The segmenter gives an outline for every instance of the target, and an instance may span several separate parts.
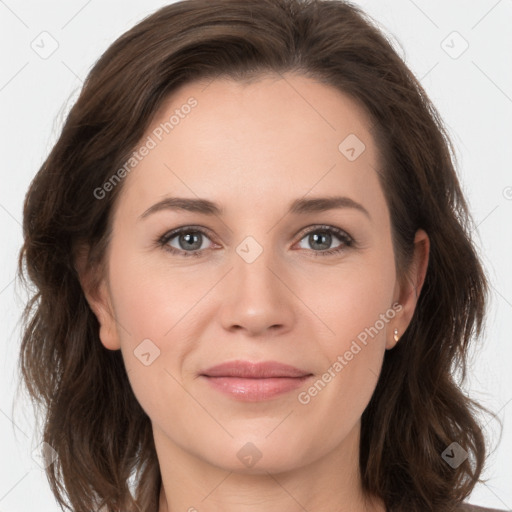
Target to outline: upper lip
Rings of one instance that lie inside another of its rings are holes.
[[[219,364],[204,370],[200,375],[212,377],[228,377],[251,378],[296,377],[302,377],[311,375],[311,373],[289,365],[280,363],[276,361],[252,362],[248,361],[236,360]]]

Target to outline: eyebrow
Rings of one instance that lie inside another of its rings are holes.
[[[329,196],[331,197],[303,198],[294,200],[290,205],[288,212],[299,215],[322,212],[334,209],[351,208],[359,211],[363,213],[371,220],[371,216],[364,206],[350,198],[345,196]],[[195,198],[167,197],[151,206],[139,216],[139,219],[143,219],[153,213],[164,210],[183,210],[208,215],[221,216],[224,212],[223,208],[219,205],[207,199]]]

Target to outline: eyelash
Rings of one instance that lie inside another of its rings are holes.
[[[332,226],[318,225],[303,234],[299,241],[300,242],[308,235],[312,233],[318,232],[334,234],[343,243],[338,247],[321,251],[311,251],[315,257],[324,257],[334,255],[340,253],[345,250],[356,245],[354,239],[341,229]],[[193,256],[197,257],[201,256],[206,249],[191,251],[182,251],[168,245],[170,240],[183,233],[199,233],[209,238],[208,232],[202,228],[197,228],[193,226],[185,226],[169,232],[161,236],[156,240],[156,245],[171,253],[172,254],[187,257]]]

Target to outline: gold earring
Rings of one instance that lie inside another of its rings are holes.
[[[394,330],[394,341],[397,342],[398,342],[399,339],[398,334],[398,330],[396,327]]]

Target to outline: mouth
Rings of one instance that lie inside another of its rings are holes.
[[[237,360],[214,366],[200,373],[200,377],[204,379],[216,390],[238,400],[245,401],[260,401],[272,398],[291,391],[303,385],[303,383],[311,378],[314,374],[292,366],[273,361],[258,363]]]

